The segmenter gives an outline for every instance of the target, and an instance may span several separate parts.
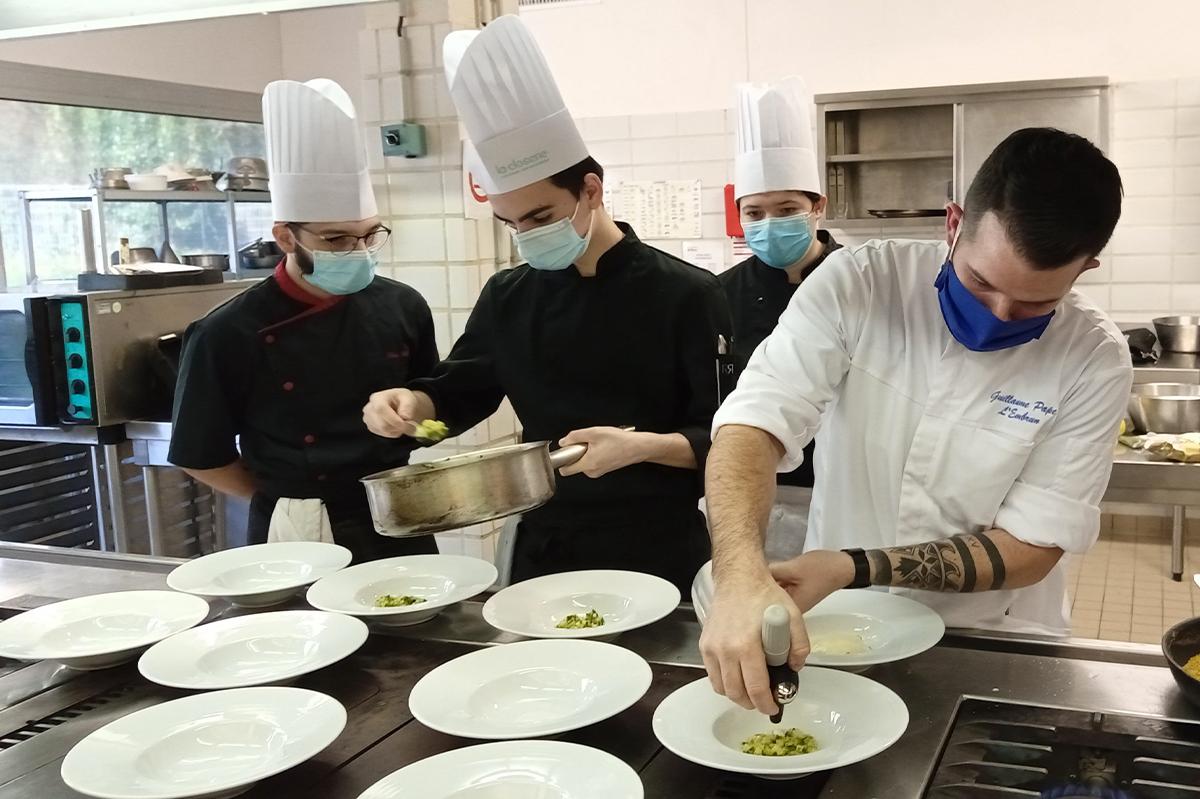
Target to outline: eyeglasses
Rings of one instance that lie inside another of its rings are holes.
[[[363,236],[346,235],[324,236],[300,224],[296,224],[292,226],[307,232],[326,243],[335,255],[346,255],[358,250],[360,241],[371,254],[378,253],[386,243],[391,233],[390,229],[382,224]]]

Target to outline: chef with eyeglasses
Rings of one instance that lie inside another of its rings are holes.
[[[753,352],[774,329],[799,286],[841,245],[821,225],[828,201],[821,191],[820,170],[813,141],[811,96],[800,78],[791,77],[773,84],[747,83],[736,86],[736,156],[734,164],[735,198],[746,242],[753,255],[719,275],[730,305],[733,323],[732,355],[737,374],[744,370]],[[806,535],[813,482],[814,443],[809,443],[797,468],[777,475],[774,501],[766,531],[765,547],[768,558],[779,561],[801,553]]]
[[[359,122],[348,94],[332,80],[318,79],[306,82],[278,81],[268,85],[263,96],[263,112],[275,223],[271,232],[285,255],[272,275],[191,325],[186,333],[177,389],[169,460],[199,481],[225,494],[250,499],[248,542],[308,540],[334,542],[350,548],[356,562],[397,555],[437,552],[433,537],[387,538],[376,534],[360,477],[407,463],[416,443],[410,439],[384,439],[370,433],[362,422],[361,406],[373,392],[430,374],[438,360],[431,311],[415,290],[376,274],[377,257],[391,233],[378,216]]]
[[[945,241],[875,241],[835,252],[803,282],[715,418],[706,494],[714,547],[714,597],[700,645],[713,690],[766,714],[775,713],[761,641],[763,613],[779,604],[791,615],[791,668],[801,668],[810,649],[802,615],[835,590],[874,587],[910,597],[937,610],[948,626],[1064,636],[1069,630],[1064,554],[1086,553],[1099,535],[1100,503],[1111,471],[1112,451],[1133,380],[1129,351],[1122,334],[1101,309],[1072,287],[1081,274],[1096,267],[1121,213],[1122,184],[1117,169],[1091,141],[1048,127],[1019,130],[997,145],[975,175],[962,206],[948,205]],[[763,533],[778,470],[794,470],[820,424],[820,441],[805,553],[772,565],[763,554]]]
[[[717,407],[716,364],[719,336],[729,336],[728,310],[716,276],[641,242],[629,225],[612,220],[603,203],[603,169],[589,154],[536,42],[518,17],[502,15],[480,32],[453,32],[445,39],[444,58],[451,96],[474,149],[472,173],[487,193],[495,216],[510,229],[522,263],[489,278],[459,340],[434,373],[373,396],[363,412],[368,426],[383,437],[409,436],[423,419],[441,419],[455,432],[469,429],[492,414],[508,396],[528,441],[548,440],[556,445],[586,444],[587,454],[562,470],[553,499],[522,517],[512,540],[509,574],[511,581],[577,569],[630,569],[658,575],[685,589],[710,552],[707,531],[698,507],[711,418]]]

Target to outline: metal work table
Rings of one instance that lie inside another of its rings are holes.
[[[651,732],[651,716],[659,701],[678,686],[703,676],[697,649],[699,628],[688,609],[682,608],[660,623],[620,636],[618,643],[646,657],[654,666],[654,684],[640,703],[614,718],[562,738],[602,748],[629,762],[642,775],[648,799],[782,798],[921,799],[949,727],[965,698],[1200,722],[1200,712],[1184,701],[1155,647],[1082,641],[1056,642],[971,633],[949,636],[940,646],[908,661],[871,668],[866,675],[898,692],[912,714],[908,731],[895,746],[868,761],[804,780],[773,782],[727,774],[695,766],[662,749]],[[476,648],[516,640],[485,625],[479,602],[466,602],[423,625],[390,630],[375,628],[367,644],[348,660],[299,680],[300,685],[331,694],[349,709],[349,724],[334,745],[308,762],[253,788],[246,796],[352,799],[384,775],[426,756],[473,743],[433,732],[412,719],[406,701],[413,684],[433,666]],[[132,665],[91,673],[75,673],[49,663],[23,665],[0,660],[0,739],[18,742],[0,750],[0,799],[75,799],[59,778],[60,758],[87,733],[128,712],[183,695],[143,681]],[[174,560],[72,554],[63,558],[40,547],[0,547],[0,584],[17,595],[0,595],[0,608],[29,607],[51,597],[75,596],[113,587],[158,587]],[[214,603],[213,618],[235,613],[228,606]]]

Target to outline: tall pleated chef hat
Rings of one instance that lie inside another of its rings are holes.
[[[585,159],[589,153],[541,52],[530,32],[516,16],[505,14],[487,25],[482,31],[460,31],[449,33],[443,44],[443,58],[450,95],[469,138],[468,167],[486,194],[499,194],[515,190],[547,178]]]
[[[797,77],[790,77],[773,84],[757,83],[737,84],[737,143],[734,171],[735,199],[768,191],[797,190],[822,194],[820,172],[813,138],[811,97],[803,81]]]
[[[377,206],[371,183],[362,130],[351,99],[342,87],[332,80],[321,78],[303,82],[284,80],[269,83],[264,92],[262,103],[273,213],[276,221],[297,222],[336,222],[361,220],[377,215]]]

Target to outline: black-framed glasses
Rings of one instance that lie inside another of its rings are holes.
[[[293,224],[293,226],[309,233],[329,245],[329,250],[336,255],[347,255],[357,250],[360,242],[365,246],[366,250],[374,254],[381,250],[390,236],[392,230],[381,224],[363,236],[348,235],[326,236],[310,229],[301,224]]]

